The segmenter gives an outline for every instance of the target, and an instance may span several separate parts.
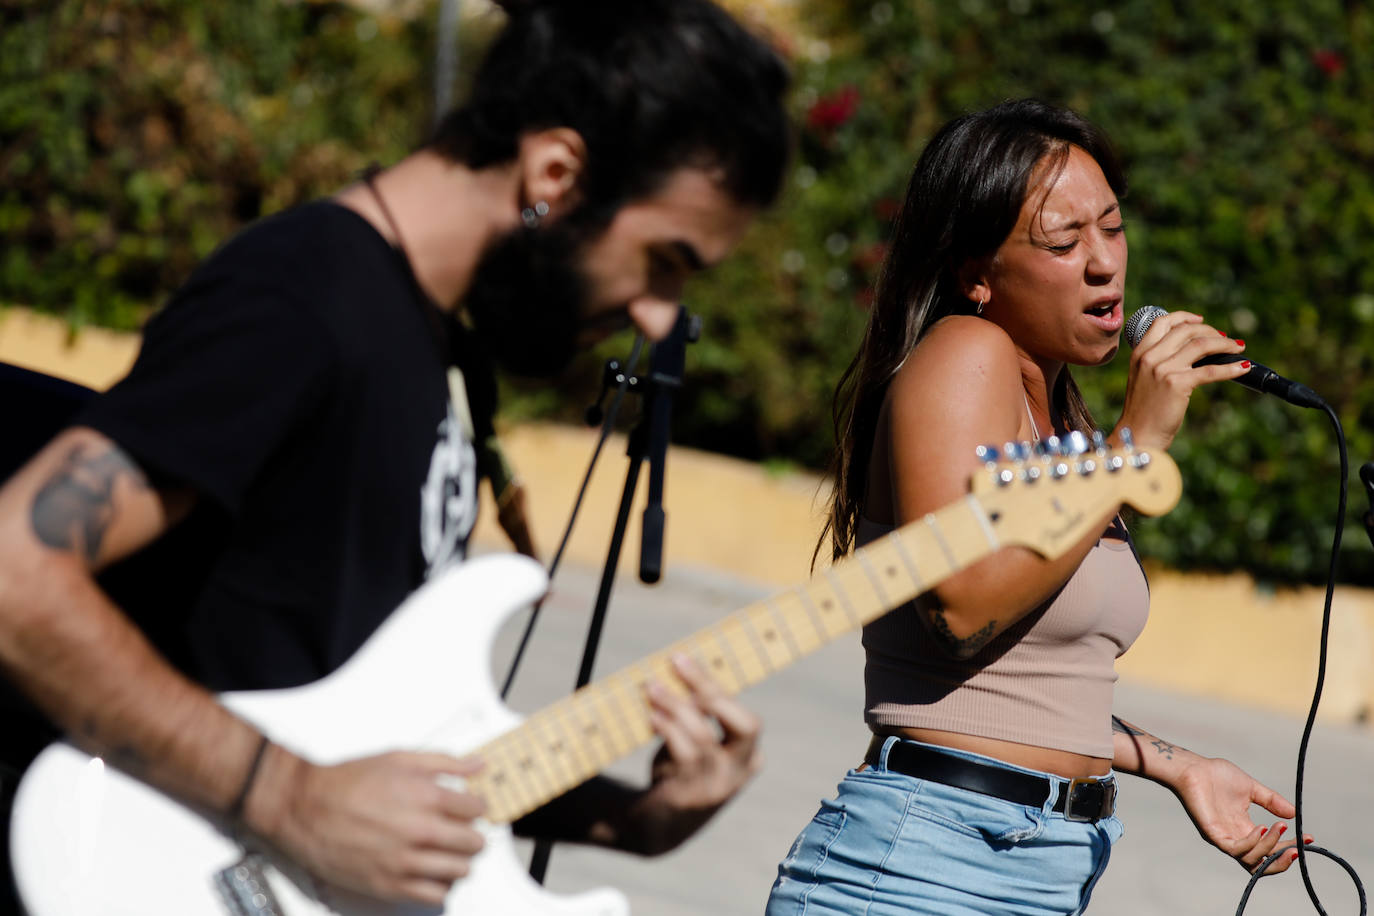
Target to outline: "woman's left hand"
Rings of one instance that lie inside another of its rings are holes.
[[[1198,831],[1205,840],[1232,857],[1252,874],[1262,861],[1278,849],[1296,845],[1294,838],[1280,842],[1288,827],[1280,820],[1269,826],[1262,826],[1251,821],[1249,808],[1254,803],[1281,819],[1292,818],[1297,812],[1292,803],[1226,759],[1201,757],[1182,771],[1172,787]],[[1274,874],[1287,870],[1298,857],[1295,848],[1271,864],[1265,873]],[[1303,841],[1311,842],[1310,834]]]

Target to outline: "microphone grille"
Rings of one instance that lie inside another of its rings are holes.
[[[1166,310],[1155,306],[1144,306],[1136,311],[1127,319],[1124,329],[1124,335],[1132,348],[1138,345],[1156,319],[1166,314]]]

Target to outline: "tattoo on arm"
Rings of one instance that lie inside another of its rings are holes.
[[[1112,718],[1112,727],[1113,731],[1119,733],[1137,737],[1146,735],[1147,733],[1113,715]]]
[[[1177,749],[1176,745],[1161,739],[1156,739],[1150,743],[1156,750],[1158,754],[1165,756],[1168,759],[1172,760],[1174,753]]]
[[[102,541],[115,517],[114,491],[121,478],[140,489],[147,489],[149,484],[144,474],[123,452],[113,446],[100,450],[92,450],[80,445],[73,448],[37,492],[31,510],[31,527],[37,538],[48,547],[81,553],[89,564],[98,558]]]
[[[990,621],[983,627],[963,639],[954,634],[945,617],[945,611],[941,608],[937,607],[930,610],[930,620],[935,633],[952,653],[960,658],[967,658],[977,653],[991,641],[996,630],[996,620]]]

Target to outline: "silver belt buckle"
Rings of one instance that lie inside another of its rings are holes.
[[[1114,778],[1083,777],[1071,779],[1066,789],[1067,794],[1064,809],[1064,816],[1067,821],[1082,822],[1093,822],[1112,815],[1115,807],[1116,785]],[[1080,790],[1086,789],[1089,795],[1093,794],[1089,787],[1097,787],[1101,794],[1101,803],[1093,813],[1079,813],[1075,806]]]

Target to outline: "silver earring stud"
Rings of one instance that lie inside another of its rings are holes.
[[[983,312],[988,299],[985,298],[980,298],[977,303],[976,308],[976,314],[980,316]]]
[[[521,218],[524,224],[528,228],[533,229],[538,227],[542,219],[549,211],[549,206],[546,201],[537,201],[532,207],[526,207],[521,210]]]

